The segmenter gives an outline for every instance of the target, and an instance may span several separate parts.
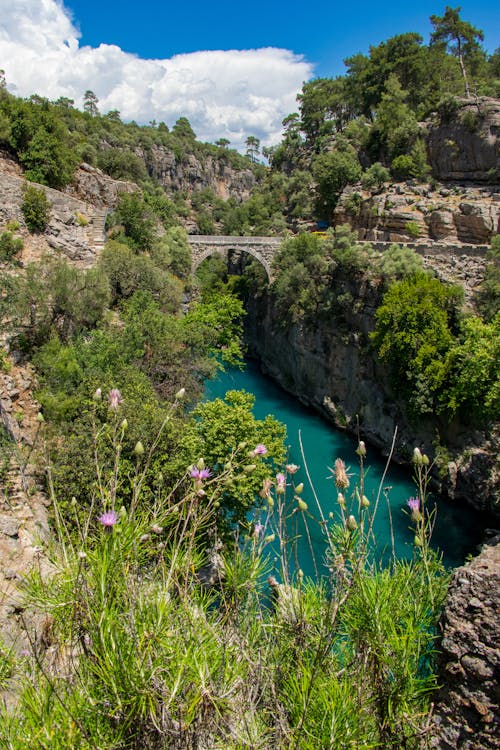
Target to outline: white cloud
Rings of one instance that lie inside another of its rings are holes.
[[[296,94],[313,73],[312,65],[288,50],[275,48],[219,51],[201,51],[161,60],[146,60],[125,52],[115,45],[102,44],[95,48],[79,45],[79,33],[61,3],[56,0],[0,0],[0,67],[5,69],[9,91],[21,96],[28,96],[34,93],[53,99],[64,96],[74,99],[80,107],[84,90],[91,89],[98,95],[100,112],[119,109],[123,119],[146,123],[154,119],[172,125],[179,116],[187,116],[199,139],[213,141],[220,137],[228,138],[235,147],[241,147],[247,135],[256,135],[265,146],[279,141],[282,117],[296,109]]]

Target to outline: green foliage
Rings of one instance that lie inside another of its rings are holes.
[[[10,316],[16,330],[23,326],[25,330],[24,338],[28,348],[39,345],[49,338],[51,329],[55,327],[62,339],[67,341],[74,333],[93,327],[100,321],[109,302],[109,284],[107,278],[97,268],[81,271],[67,263],[66,259],[49,257],[40,262],[27,265],[24,274],[17,276],[6,297],[10,310]]]
[[[385,277],[387,281],[401,280],[405,277],[417,274],[423,271],[423,262],[421,257],[413,250],[405,246],[392,243],[389,248],[382,253],[376,264],[377,271]]]
[[[20,253],[23,248],[23,241],[21,237],[15,237],[10,231],[5,231],[0,234],[0,262],[10,262]]]
[[[355,183],[361,178],[362,170],[355,151],[350,145],[342,146],[342,150],[337,150],[318,155],[313,162],[312,169],[314,177],[317,182],[318,200],[318,207],[322,215],[329,218],[338,201],[339,197],[347,185]]]
[[[99,269],[108,277],[111,290],[113,304],[129,297],[139,288],[155,295],[164,311],[177,312],[180,306],[182,294],[182,284],[167,270],[163,268],[156,262],[157,258],[142,254],[137,254],[128,246],[116,241],[108,241],[99,259]]]
[[[109,148],[99,152],[97,159],[97,166],[107,174],[116,179],[133,181],[138,183],[146,179],[147,175],[145,164],[138,156],[131,152],[116,148]]]
[[[447,400],[446,407],[452,414],[460,411],[465,420],[472,423],[484,420],[496,420],[500,412],[500,311],[489,323],[484,323],[479,317],[468,317],[462,322],[461,337],[449,353],[449,367],[451,371],[450,386],[444,396]]]
[[[21,209],[26,225],[31,232],[43,232],[47,227],[50,217],[50,211],[51,205],[44,189],[31,185],[27,185],[23,190],[23,200],[21,205]]]
[[[411,238],[416,239],[420,236],[421,231],[418,222],[412,220],[405,223],[404,227],[405,231]]]
[[[492,239],[491,246],[487,255],[488,262],[486,266],[483,281],[476,297],[476,302],[479,310],[487,322],[491,321],[500,308],[500,235],[495,235]]]
[[[416,274],[393,284],[385,294],[381,305],[376,312],[376,329],[372,335],[379,357],[391,367],[394,385],[405,395],[413,414],[422,414],[442,410],[441,398],[449,373],[448,355],[455,342],[457,307],[463,295],[460,289],[446,286],[439,281],[424,274]]]
[[[125,236],[130,242],[132,247],[138,251],[150,251],[154,242],[154,220],[150,209],[140,194],[135,193],[123,193],[120,197],[119,202],[114,214],[114,222],[122,228]]]
[[[384,183],[390,181],[390,171],[379,162],[376,162],[370,166],[362,176],[362,184],[365,189],[373,191],[379,190],[383,187]]]

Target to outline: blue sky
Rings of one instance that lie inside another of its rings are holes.
[[[396,34],[412,31],[419,32],[427,43],[431,30],[430,15],[443,15],[446,2],[404,2],[370,2],[366,0],[301,3],[278,0],[255,0],[251,3],[237,3],[224,0],[214,3],[198,1],[157,3],[153,0],[110,2],[94,0],[68,0],[64,3],[73,13],[82,33],[81,42],[95,46],[104,41],[145,57],[169,57],[175,54],[199,50],[232,49],[249,49],[268,46],[284,48],[305,56],[315,67],[315,74],[323,77],[344,73],[343,59],[357,52],[367,52],[370,45],[375,45]],[[485,47],[490,53],[500,46],[500,3],[489,0],[461,3],[461,16],[485,32]]]
[[[424,1],[413,3],[334,0],[328,2],[302,3],[256,0],[249,4],[222,1],[212,4],[195,0],[170,2],[98,0],[21,0],[0,0],[0,67],[5,70],[8,89],[18,96],[42,95],[54,100],[62,96],[71,98],[81,108],[85,91],[90,88],[97,95],[101,113],[119,109],[123,121],[163,121],[171,127],[179,116],[187,116],[200,140],[212,142],[221,137],[228,138],[232,146],[243,150],[247,135],[257,136],[265,146],[279,142],[284,117],[297,109],[296,97],[305,81],[317,76],[333,76],[344,73],[343,59],[403,32],[418,31],[427,43],[431,29],[430,14],[443,15],[445,4]],[[492,52],[500,46],[500,5],[492,0],[462,3],[462,17],[484,31],[486,51]]]

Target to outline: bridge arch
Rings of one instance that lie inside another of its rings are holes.
[[[226,254],[230,251],[245,252],[257,260],[264,268],[269,282],[273,280],[272,271],[272,263],[275,253],[281,244],[281,238],[226,236],[207,236],[193,235],[188,237],[192,253],[192,272],[194,273],[203,261],[216,253]]]

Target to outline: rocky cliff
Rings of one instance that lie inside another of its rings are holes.
[[[500,151],[498,147],[497,138],[500,132],[500,100],[483,97],[475,97],[468,99],[459,99],[447,114],[442,112],[427,124],[427,142],[428,156],[435,179],[442,181],[470,181],[491,183],[500,182]]]
[[[500,747],[500,719],[498,694],[500,664],[500,537],[496,537],[477,557],[468,564],[456,570],[452,578],[441,620],[442,636],[440,640],[439,671],[438,679],[442,686],[436,698],[431,745],[439,750],[485,750]]]
[[[493,235],[500,232],[500,188],[494,185],[481,187],[460,185],[432,187],[409,182],[387,186],[376,194],[363,190],[358,186],[349,188],[343,193],[335,212],[335,224],[349,223],[358,233],[359,239],[372,241],[405,242],[418,240],[452,244],[463,243],[478,245],[488,245]]]
[[[232,166],[226,155],[222,152],[220,156],[204,155],[202,158],[193,153],[187,153],[180,157],[171,150],[154,144],[149,150],[136,149],[136,153],[145,163],[149,176],[158,181],[168,194],[180,191],[192,192],[204,189],[210,189],[220,198],[225,200],[232,197],[239,201],[247,200],[256,182],[254,172],[250,169],[238,169]]]

